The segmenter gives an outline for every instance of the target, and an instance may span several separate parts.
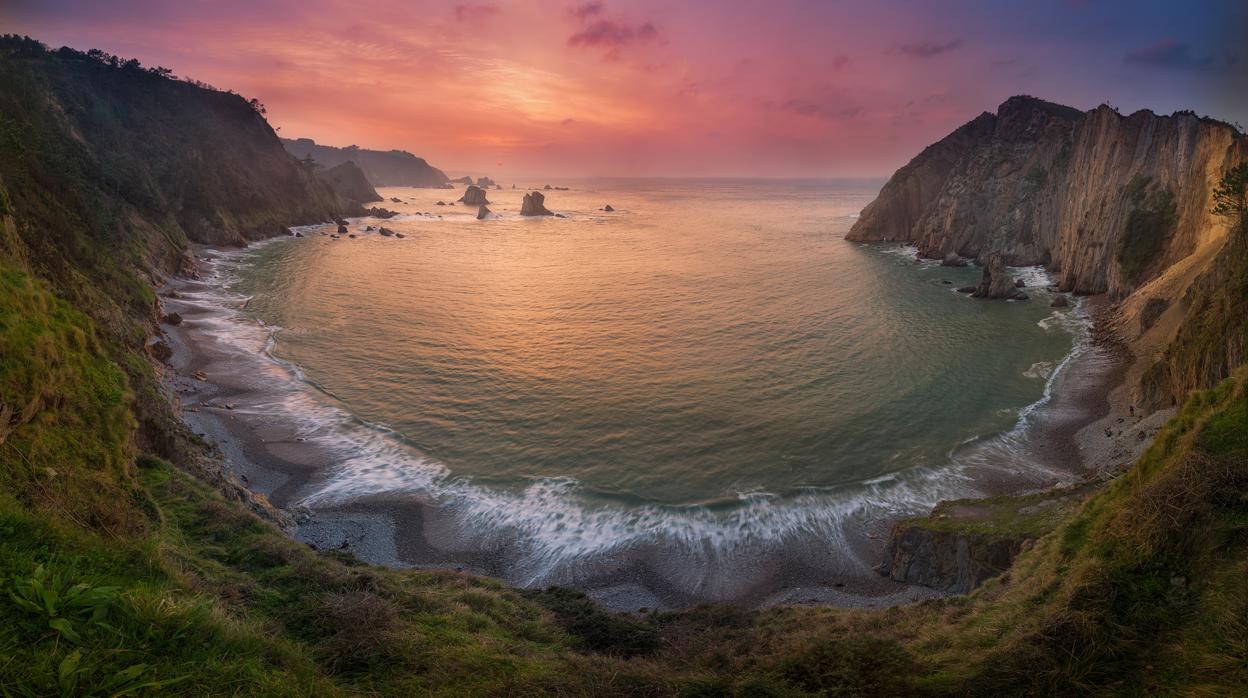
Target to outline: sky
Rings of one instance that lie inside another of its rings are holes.
[[[0,0],[0,32],[28,34],[54,47],[98,48],[260,99],[282,137],[308,137],[330,145],[409,150],[452,174],[602,176],[876,177],[888,175],[927,145],[1014,94],[1028,94],[1083,109],[1108,103],[1127,113],[1146,107],[1165,114],[1182,108],[1248,126],[1248,2],[1241,0],[1136,1],[1080,0],[907,0],[863,2],[828,0],[507,0],[437,1],[257,0]]]

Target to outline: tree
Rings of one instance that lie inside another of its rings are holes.
[[[1248,162],[1244,162],[1228,170],[1223,176],[1219,184],[1213,191],[1213,199],[1214,205],[1210,212],[1216,215],[1232,218],[1241,225],[1245,225],[1245,215],[1248,211]]]

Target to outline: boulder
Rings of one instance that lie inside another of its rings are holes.
[[[555,214],[544,207],[544,195],[535,191],[524,194],[520,215],[525,216],[552,216]]]
[[[1024,280],[1021,277],[1015,280],[1014,284],[1016,288],[1025,288],[1026,285]]]
[[[396,231],[395,236],[395,237],[401,239],[405,238],[405,235],[401,233],[397,232]]]
[[[470,206],[483,206],[489,203],[486,197],[485,191],[481,188],[472,184],[466,190],[464,194],[458,201]]]
[[[346,225],[340,223],[337,228],[337,234],[344,234],[348,232],[348,229]]]
[[[182,324],[183,318],[176,312],[172,312],[165,315],[162,319],[164,323],[175,326]]]
[[[1069,306],[1069,302],[1067,296],[1063,294],[1059,294],[1054,297],[1050,304],[1050,307],[1057,308],[1064,308]]]
[[[388,219],[398,215],[398,212],[388,210],[383,208],[373,207],[365,211],[365,214],[372,217],[384,219]]]
[[[487,218],[491,213],[490,209],[488,209],[485,205],[481,205],[478,212],[477,217],[478,220],[482,220]]]
[[[396,197],[392,197],[391,200],[394,203],[402,203],[402,200]]]
[[[977,298],[1022,300],[1027,298],[1026,294],[1018,290],[1013,279],[1009,276],[1001,255],[995,254],[989,260],[988,264],[984,268],[982,281],[972,295]]]
[[[173,352],[169,345],[164,340],[155,340],[148,345],[149,353],[158,361],[164,362],[171,358]]]
[[[606,212],[614,212],[615,210],[612,206],[608,204],[608,205],[604,206],[602,210]]]
[[[443,201],[437,201],[436,204],[438,206],[444,206],[447,204]]]
[[[968,266],[968,262],[964,259],[954,252],[948,252],[941,261],[941,266],[948,267],[964,267]]]
[[[385,227],[380,227],[379,231],[382,236],[390,237],[395,235],[395,232]]]

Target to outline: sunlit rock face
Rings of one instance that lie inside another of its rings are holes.
[[[1246,158],[1248,140],[1230,125],[1184,112],[1165,117],[1143,110],[1125,117],[1106,105],[1085,113],[1029,97],[1011,97],[993,114],[986,112],[926,149],[892,176],[875,202],[866,207],[847,237],[859,241],[895,240],[914,243],[922,256],[941,260],[951,253],[986,263],[994,253],[1010,266],[1042,264],[1057,272],[1059,285],[1064,291],[1126,295],[1217,236],[1225,237],[1226,223],[1209,214],[1210,187],[1229,166]],[[1125,264],[1121,247],[1147,247],[1143,263]],[[1145,213],[1162,221],[1151,232],[1135,224]]]

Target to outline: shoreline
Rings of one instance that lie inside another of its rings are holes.
[[[290,381],[292,369],[267,356],[264,345],[241,352],[220,337],[221,326],[232,321],[213,311],[212,296],[218,289],[207,279],[178,277],[160,291],[166,312],[177,312],[184,318],[180,326],[163,326],[173,352],[168,380],[180,403],[182,417],[193,431],[218,448],[231,469],[247,487],[294,516],[293,538],[318,549],[344,549],[364,561],[390,567],[448,568],[499,578],[514,586],[517,563],[505,537],[483,544],[466,533],[440,504],[414,494],[380,494],[313,509],[298,506],[300,495],[326,475],[340,456],[308,437],[307,427],[274,410],[275,386]],[[1110,305],[1098,297],[1085,300],[1096,323],[1084,351],[1076,353],[1055,381],[1049,400],[1034,414],[1024,436],[1049,482],[1038,486],[1036,472],[1010,472],[989,463],[976,483],[983,495],[1018,494],[1104,475],[1136,445],[1131,428],[1150,429],[1143,419],[1127,422],[1124,378],[1131,357],[1108,333]],[[856,528],[838,552],[824,540],[799,540],[758,557],[750,567],[759,573],[735,591],[727,602],[750,607],[796,604],[853,607],[893,606],[946,595],[929,588],[895,582],[853,563],[863,559],[879,563],[893,523],[902,516],[852,522]],[[682,574],[691,567],[678,550],[665,551],[623,548],[608,559],[589,560],[573,582],[541,581],[580,588],[605,607],[619,611],[684,608],[708,601],[724,601],[718,588],[691,595]],[[215,248],[196,248],[196,268],[203,269],[201,256],[218,254]],[[717,576],[702,569],[702,583]],[[829,560],[837,555],[858,560]]]

